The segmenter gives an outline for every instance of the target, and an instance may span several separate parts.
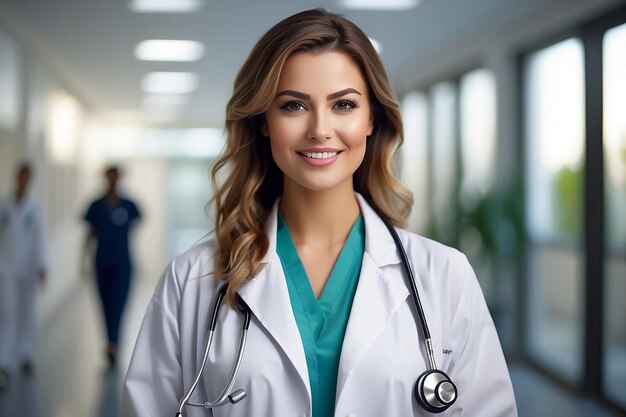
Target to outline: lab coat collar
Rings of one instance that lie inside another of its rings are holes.
[[[280,199],[279,197],[274,203],[268,215],[265,226],[265,233],[269,240],[269,245],[268,249],[266,253],[260,263],[266,264],[277,258],[276,245],[277,236],[278,210]]]
[[[359,204],[365,225],[366,234],[365,251],[379,267],[391,264],[396,264],[402,262],[396,249],[395,244],[385,225],[378,215],[375,211],[361,194],[354,192]],[[265,230],[269,240],[269,247],[261,262],[265,264],[270,262],[276,258],[276,244],[277,222],[278,210],[280,199],[279,197],[272,207],[266,221]]]
[[[374,210],[360,194],[355,193],[364,219],[366,234],[365,250],[360,278],[342,348],[337,390],[338,395],[345,384],[349,371],[355,367],[364,352],[380,333],[398,308],[408,295],[408,290],[401,276],[390,277],[384,274],[381,268],[387,265],[400,263],[400,258],[394,241],[386,227]],[[311,398],[308,370],[302,341],[292,309],[283,268],[276,252],[278,204],[281,199],[277,199],[269,213],[265,228],[269,241],[268,251],[262,260],[262,268],[257,276],[242,286],[238,292],[255,316],[276,341],[290,360]]]
[[[409,292],[402,275],[395,270],[387,270],[376,265],[370,254],[366,252],[363,259],[360,278],[351,311],[343,342],[340,359],[337,380],[336,402],[340,401],[343,389],[352,372],[363,359],[367,351],[384,330],[396,313],[398,309],[408,298]]]
[[[397,250],[393,239],[385,225],[378,215],[361,194],[355,193],[361,209],[361,213],[364,219],[366,235],[365,251],[378,267],[400,263],[401,259]]]
[[[280,261],[276,256],[274,261],[267,263],[255,278],[249,281],[237,291],[241,297],[261,324],[274,339],[289,359],[308,393],[308,398],[311,398],[308,370],[304,349],[292,309],[285,276]]]
[[[262,268],[256,277],[246,283],[237,291],[261,324],[274,339],[289,359],[308,393],[308,398],[311,398],[308,370],[303,345],[291,305],[285,275],[276,251],[278,206],[281,199],[277,199],[268,216],[265,227],[266,235],[269,240],[268,250],[261,262]]]
[[[409,291],[402,273],[396,268],[390,269],[384,267],[400,263],[401,259],[393,238],[383,222],[374,210],[361,195],[357,195],[365,223],[366,235],[366,242],[360,277],[344,338],[340,360],[337,381],[336,402],[340,401],[342,392],[348,379],[358,364],[364,358],[365,353],[384,330],[399,308],[406,300],[409,295]]]

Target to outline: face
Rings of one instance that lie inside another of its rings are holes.
[[[20,190],[26,190],[29,184],[31,175],[30,170],[26,169],[22,169],[19,173],[17,180],[17,185]]]
[[[105,174],[107,181],[109,185],[109,188],[114,189],[115,189],[119,178],[119,174],[118,171],[114,170],[108,170]]]
[[[318,191],[327,190],[342,186],[352,187],[352,176],[363,161],[366,148],[366,137],[372,133],[373,126],[370,108],[367,84],[359,68],[353,60],[344,53],[330,52],[319,54],[300,52],[289,57],[282,70],[276,96],[265,114],[265,122],[261,132],[270,139],[273,158],[284,175],[285,187],[292,185]]]

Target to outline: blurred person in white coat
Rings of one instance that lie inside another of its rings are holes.
[[[35,306],[38,284],[44,284],[46,277],[46,231],[43,213],[39,205],[28,193],[32,172],[29,163],[22,163],[17,169],[15,179],[15,189],[12,195],[0,202],[0,389],[6,388],[9,381],[10,371],[15,369],[17,365],[22,371],[27,373],[32,371],[35,349]]]
[[[399,106],[380,58],[364,33],[348,19],[317,9],[293,15],[274,26],[259,40],[237,76],[226,114],[227,148],[214,167],[216,220],[214,234],[177,258],[167,268],[146,311],[122,391],[122,416],[311,417],[401,417],[416,416],[515,417],[517,413],[511,382],[497,333],[472,268],[461,252],[398,228],[405,224],[412,202],[411,194],[394,177],[390,162],[394,151],[401,142],[402,126]],[[235,380],[233,370],[246,322],[248,326],[246,345]],[[215,324],[211,348],[206,354],[205,343],[210,322]],[[417,291],[430,332],[420,325]],[[227,304],[214,301],[224,287]],[[413,267],[414,281],[409,275],[407,264]]]

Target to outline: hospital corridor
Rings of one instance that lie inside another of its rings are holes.
[[[252,164],[271,157],[282,170],[279,135],[296,131],[297,121],[313,107],[315,96],[288,88],[265,106],[266,112],[252,111],[230,97],[247,92],[281,89],[298,56],[324,57],[327,51],[293,53],[268,88],[265,73],[248,74],[248,84],[234,88],[244,77],[244,63],[256,44],[273,25],[299,12],[318,7],[345,17],[362,29],[384,66],[375,76],[389,77],[402,116],[403,140],[390,162],[390,169],[414,198],[404,229],[460,251],[475,274],[480,295],[470,304],[484,303],[493,320],[490,346],[450,346],[440,338],[453,331],[445,316],[425,316],[433,334],[436,361],[464,386],[454,356],[473,351],[503,352],[502,370],[510,376],[519,417],[626,417],[626,35],[626,0],[265,0],[129,0],[107,1],[55,0],[0,0],[0,417],[123,417],[131,414],[121,406],[124,380],[132,358],[139,380],[165,386],[177,377],[167,363],[189,366],[185,343],[156,336],[173,335],[204,340],[211,300],[200,290],[205,274],[182,283],[178,274],[190,259],[205,266],[213,262],[212,254],[196,255],[215,236],[216,205],[226,201],[220,181],[240,175],[246,191],[258,178]],[[420,311],[438,312],[435,284],[425,281],[416,286],[422,300],[408,308],[376,306],[380,293],[368,298],[369,307],[390,317],[370,320],[373,327],[413,317],[408,328],[381,333],[396,338],[362,345],[378,352],[396,352],[376,367],[406,374],[401,352],[415,336],[415,362],[432,364]],[[307,143],[345,123],[362,106],[371,106],[367,147],[379,130],[378,119],[388,108],[350,87],[323,97],[326,103],[339,98],[329,117],[310,117],[305,127]],[[275,331],[246,298],[255,290],[269,306],[282,306],[283,300],[258,286],[235,299],[252,310],[249,342],[234,389],[248,382],[250,363],[263,355],[255,344]],[[235,409],[263,403],[253,392],[269,392],[284,370],[275,370],[271,357],[258,370],[274,369],[252,383],[246,398],[197,415],[241,416]],[[236,352],[223,338],[240,329],[217,328],[204,377],[226,356],[217,373],[225,382]],[[327,147],[293,151],[311,172],[325,171],[350,153]],[[254,140],[267,140],[266,152],[253,154],[238,174],[228,166],[212,178],[212,170],[227,149],[231,157],[257,149]],[[286,265],[280,234],[290,217],[270,210],[267,225],[277,215],[276,239],[263,242]],[[256,136],[235,150],[228,137],[243,134],[231,127],[239,115],[246,126],[261,126]],[[408,406],[418,416],[433,415],[410,388],[411,405],[388,404],[389,417]],[[441,416],[455,415],[456,392],[445,391],[439,381],[432,401],[452,404]],[[357,193],[364,230],[362,254],[369,252],[368,228],[373,224],[362,201],[378,201]],[[358,404],[377,394],[401,399],[402,380],[391,380],[383,394],[364,392]],[[153,357],[145,349],[176,352],[176,359],[142,369]],[[382,87],[370,80],[370,66],[352,58],[371,95]],[[302,362],[317,379],[306,338],[302,333]],[[146,312],[154,319],[145,325],[142,351],[131,357]],[[324,288],[348,290],[331,283],[345,253],[343,248]],[[291,298],[294,316],[285,324],[303,332],[300,314]],[[496,372],[498,356],[484,368],[472,370],[472,377]],[[436,270],[435,260],[417,259],[417,272]],[[201,382],[192,398],[211,398],[212,388]],[[304,295],[286,273],[285,293]],[[223,311],[217,316],[218,326],[239,326]],[[357,312],[360,281],[354,280],[352,313]],[[453,330],[464,334],[478,329],[468,320]],[[465,307],[462,296],[448,320],[457,320]],[[189,320],[190,301],[201,306],[196,319]],[[447,280],[441,288],[465,295],[472,288],[451,288]],[[288,190],[290,167],[276,184]],[[441,269],[451,275],[462,273],[453,263]],[[193,247],[195,251],[173,265],[170,261]],[[354,318],[347,309],[346,343]],[[463,389],[458,389],[458,404],[467,404]],[[135,402],[136,415],[152,415]],[[363,256],[363,270],[377,257]],[[319,390],[308,387],[312,404]],[[199,369],[203,352],[194,351]],[[243,210],[237,221],[251,221]],[[483,403],[496,404],[500,398],[486,398]],[[160,414],[175,417],[175,407]],[[415,258],[415,244],[406,247]]]

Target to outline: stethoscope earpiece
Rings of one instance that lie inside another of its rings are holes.
[[[444,372],[437,370],[428,370],[421,374],[415,385],[414,392],[415,397],[419,405],[427,411],[434,413],[440,413],[448,409],[455,401],[457,397],[457,390],[455,385],[448,376]]]

